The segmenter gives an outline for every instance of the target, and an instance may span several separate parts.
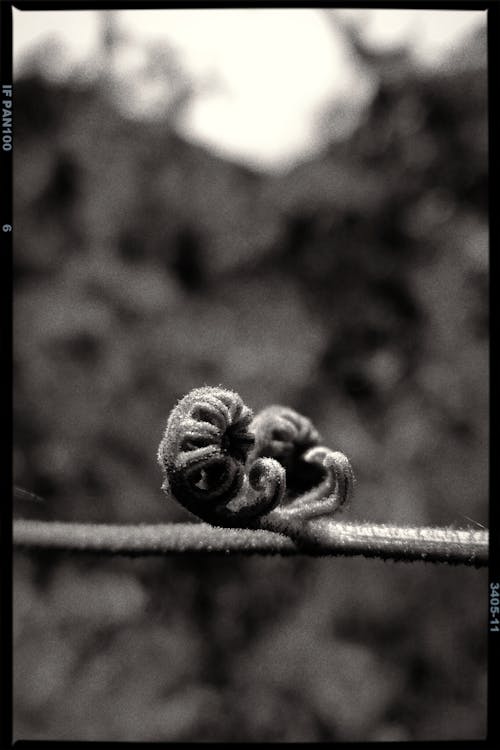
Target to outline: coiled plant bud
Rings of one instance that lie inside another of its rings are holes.
[[[277,405],[273,405],[262,410],[255,416],[250,425],[251,430],[255,436],[255,443],[250,454],[250,458],[265,457],[272,457],[281,463],[286,470],[287,482],[287,493],[290,498],[299,494],[319,483],[323,476],[323,470],[315,464],[304,459],[304,455],[308,449],[318,445],[320,441],[320,435],[309,419],[290,408]]]
[[[319,445],[320,435],[310,420],[290,408],[281,406],[270,406],[261,411],[250,424],[250,428],[255,434],[255,444],[250,454],[250,458],[258,456],[269,456],[279,461],[286,468],[288,504],[279,509],[283,518],[301,518],[330,514],[347,504],[354,490],[355,478],[350,462],[344,454]]]
[[[285,493],[285,471],[279,463],[269,458],[253,461],[251,466],[247,468],[247,457],[254,444],[254,436],[249,427],[253,414],[245,405],[238,394],[220,387],[203,387],[192,391],[180,400],[169,416],[165,432],[158,451],[158,461],[163,470],[165,479],[161,489],[174,497],[188,510],[203,520],[218,526],[249,526],[280,503]]]
[[[158,452],[158,460],[164,473],[162,489],[199,518],[217,526],[264,528],[299,537],[303,536],[303,523],[313,517],[331,514],[347,502],[353,490],[354,477],[349,460],[343,454],[318,445],[319,435],[309,420],[291,409],[279,406],[268,407],[252,420],[252,412],[243,403],[238,394],[219,387],[203,387],[192,391],[179,401],[171,413]]]

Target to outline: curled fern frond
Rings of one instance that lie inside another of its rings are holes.
[[[308,449],[318,445],[320,441],[320,436],[310,420],[290,408],[278,405],[272,405],[262,410],[255,416],[250,425],[250,430],[255,434],[255,443],[249,458],[268,457],[278,460],[286,470],[287,476],[287,492],[289,497],[296,496],[320,481],[323,471],[304,459],[304,454]]]
[[[158,459],[165,476],[163,488],[167,495],[175,497],[183,506],[203,520],[218,526],[265,528],[296,536],[301,533],[303,523],[316,516],[331,515],[347,502],[353,491],[354,477],[349,460],[343,454],[318,445],[320,435],[309,420],[288,407],[272,406],[262,411],[253,420],[251,410],[246,407],[238,394],[221,388],[204,387],[192,391],[179,402],[170,415],[158,453]]]
[[[327,515],[331,515],[348,504],[353,494],[355,485],[355,476],[349,460],[344,454],[338,451],[333,451],[323,446],[317,446],[305,452],[303,460],[312,464],[323,471],[323,478],[321,482],[310,490],[295,498],[291,504],[283,509],[283,515],[290,519],[297,518],[310,518]]]
[[[482,567],[488,564],[489,535],[487,529],[413,528],[365,523],[338,523],[327,518],[348,502],[354,488],[354,477],[350,462],[344,454],[318,445],[319,436],[309,420],[284,407],[270,407],[255,418],[236,393],[220,388],[204,387],[193,391],[179,401],[171,413],[158,452],[158,460],[164,474],[163,490],[208,524],[172,524],[123,526],[50,522],[22,519],[14,520],[13,542],[17,546],[131,555],[172,554],[201,551],[224,554],[231,552],[284,554],[351,555],[407,561],[418,560]],[[307,491],[297,492],[297,484],[287,491],[288,476],[303,478],[304,467],[312,468],[321,479],[310,483]],[[15,496],[34,498],[32,493],[14,488]]]
[[[254,443],[254,436],[249,427],[253,415],[237,393],[218,387],[203,387],[192,391],[180,400],[169,416],[165,432],[158,451],[158,461],[163,470],[165,480],[162,487],[166,494],[172,495],[187,509],[198,517],[215,525],[228,526],[245,526],[276,506],[283,497],[285,485],[285,473],[278,462],[270,460],[254,462],[249,474],[246,467],[248,454]]]
[[[287,478],[287,495],[288,505],[279,510],[284,518],[306,518],[333,513],[347,504],[353,493],[355,480],[351,464],[344,454],[319,445],[320,435],[310,420],[292,409],[281,406],[271,406],[261,411],[250,424],[250,428],[255,434],[255,444],[250,454],[250,458],[257,455],[274,457],[285,467]]]

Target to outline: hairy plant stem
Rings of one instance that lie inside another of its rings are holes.
[[[284,527],[282,519],[278,528],[274,520],[263,517],[261,529],[245,529],[223,528],[203,523],[193,523],[122,525],[90,524],[25,520],[14,520],[13,540],[15,547],[81,552],[94,552],[133,556],[180,554],[197,552],[215,554],[277,554],[284,555],[303,554],[315,556],[357,556],[409,562],[419,560],[429,562],[468,565],[478,568],[488,565],[488,551],[489,535],[487,530],[447,527],[400,527],[384,524],[336,522],[323,518],[302,522],[291,520]]]

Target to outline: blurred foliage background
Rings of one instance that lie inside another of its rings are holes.
[[[345,518],[402,524],[487,525],[488,356],[487,96],[484,31],[470,39],[466,56],[434,71],[417,70],[406,51],[374,53],[348,28],[352,53],[376,75],[376,94],[353,133],[287,172],[270,176],[233,163],[183,139],[167,116],[139,123],[119,110],[105,70],[97,81],[48,79],[34,62],[15,84],[14,469],[16,483],[43,496],[45,504],[15,504],[14,515],[47,519],[126,523],[186,521],[188,513],[164,499],[155,454],[169,410],[191,387],[219,383],[237,391],[255,411],[271,403],[288,404],[313,419],[326,444],[350,456],[358,478],[357,494]],[[486,731],[487,572],[452,567],[345,559],[214,558],[192,555],[181,558],[131,560],[21,552],[14,559],[14,661],[15,739],[190,741],[344,741],[481,739]]]

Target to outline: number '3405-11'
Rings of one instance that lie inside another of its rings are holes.
[[[489,623],[490,627],[490,631],[497,632],[499,631],[500,620],[498,619],[498,615],[500,612],[499,604],[500,604],[499,594],[500,588],[500,583],[496,582],[497,583],[490,583],[490,619]]]

